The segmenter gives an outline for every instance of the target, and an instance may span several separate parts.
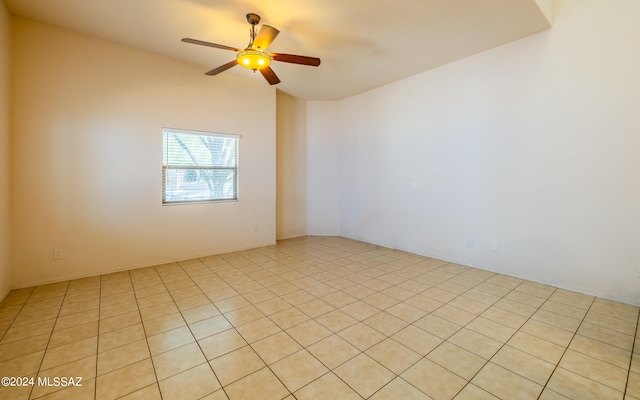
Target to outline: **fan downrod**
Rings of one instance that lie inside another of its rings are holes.
[[[254,26],[260,23],[261,17],[258,15],[254,13],[248,13],[246,16],[247,22],[252,25]]]

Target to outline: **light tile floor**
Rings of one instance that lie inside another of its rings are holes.
[[[326,399],[511,399],[640,399],[640,342],[638,332],[639,308],[489,272],[337,237],[303,237],[256,249],[12,291],[0,305],[0,376],[26,378],[26,386],[0,388],[1,399],[198,399],[217,400]],[[56,385],[55,378],[82,377],[81,386]]]

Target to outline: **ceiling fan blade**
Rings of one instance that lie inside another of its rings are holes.
[[[234,60],[230,62],[220,66],[212,70],[205,73],[207,75],[216,75],[238,64],[237,60]]]
[[[273,60],[283,62],[312,66],[319,66],[321,62],[320,58],[288,54],[274,53],[269,53]]]
[[[279,33],[279,30],[275,28],[268,25],[262,25],[253,42],[254,48],[263,50],[264,52],[267,48],[273,41]]]
[[[182,42],[188,43],[205,46],[221,49],[234,51],[238,52],[242,50],[232,47],[218,44],[189,38],[184,38],[183,37]]]
[[[259,70],[261,73],[263,75],[270,85],[274,85],[279,83],[281,82],[280,80],[275,73],[270,67],[266,67]]]

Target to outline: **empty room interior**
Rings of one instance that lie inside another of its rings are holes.
[[[423,0],[375,1],[139,0],[0,0],[0,399],[205,399],[209,400],[446,399],[601,399],[640,400],[640,3],[636,0]]]

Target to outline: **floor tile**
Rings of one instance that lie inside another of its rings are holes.
[[[506,343],[517,330],[506,326],[483,317],[478,317],[464,327],[502,343]]]
[[[541,309],[575,319],[582,320],[588,312],[583,308],[577,307],[572,305],[554,301],[552,300],[547,300],[541,307]]]
[[[334,334],[309,346],[308,349],[314,356],[330,369],[333,369],[359,354],[360,352],[357,348],[346,341],[339,336]]]
[[[390,337],[419,354],[423,356],[427,354],[439,345],[443,340],[432,334],[414,326],[410,325]]]
[[[379,309],[365,302],[359,300],[341,308],[342,311],[348,314],[357,320],[362,321],[372,316],[380,311]]]
[[[427,355],[427,358],[432,361],[461,377],[467,380],[471,380],[476,374],[485,365],[486,360],[481,357],[470,352],[462,348],[447,342],[444,342]]]
[[[238,309],[246,307],[250,305],[249,301],[244,298],[244,297],[240,295],[235,296],[226,298],[215,302],[214,304],[220,312],[225,313]]]
[[[133,325],[103,334],[99,335],[98,346],[98,353],[102,352],[145,338],[145,333],[141,322]]]
[[[632,352],[592,339],[579,335],[575,335],[569,347],[571,349],[624,369],[628,367]],[[636,356],[633,361],[640,360],[640,357]],[[634,364],[632,364],[631,369],[633,372],[634,368]]]
[[[23,339],[52,333],[56,320],[57,319],[48,319],[46,320],[34,322],[27,325],[13,326],[7,330],[2,339],[3,344]]]
[[[125,400],[162,400],[159,387],[157,383],[144,387],[129,394],[120,398],[120,399]]]
[[[462,295],[447,303],[449,305],[471,313],[475,315],[479,315],[486,310],[490,306],[485,303],[471,299]]]
[[[563,347],[567,347],[574,336],[573,333],[557,327],[533,319],[529,319],[521,328],[520,331],[549,341]]]
[[[374,329],[365,324],[360,322],[345,329],[339,332],[338,335],[362,351],[366,350],[385,339],[385,336]]]
[[[329,370],[306,350],[302,349],[295,353],[284,358],[270,366],[271,369],[275,374],[285,385],[292,393],[306,385],[314,381]]]
[[[267,300],[261,302],[254,305],[262,312],[268,316],[293,307],[280,297],[274,297],[274,298]]]
[[[467,324],[477,317],[477,315],[457,308],[449,305],[444,305],[430,314],[441,318],[458,325],[463,326]]]
[[[323,339],[331,335],[333,333],[314,320],[309,320],[286,330],[287,333],[299,343],[303,346],[306,347]]]
[[[209,361],[210,364],[223,387],[257,371],[265,366],[264,362],[260,358],[250,346],[246,346]]]
[[[525,318],[529,318],[536,312],[538,308],[534,306],[529,305],[512,300],[508,298],[503,298],[495,303],[494,307],[517,314]]]
[[[46,370],[41,370],[38,374],[38,380],[46,380],[51,383],[42,385],[36,384],[31,395],[32,398],[40,397],[61,390],[65,386],[56,386],[55,379],[61,377],[71,378],[79,384],[84,384],[94,379],[96,371],[96,356],[93,355],[88,357],[81,359],[62,365]]]
[[[382,311],[370,317],[363,321],[364,323],[385,335],[390,336],[396,333],[408,325],[408,323],[399,318],[392,315],[384,311]]]
[[[296,308],[292,307],[270,315],[269,318],[274,322],[282,329],[287,329],[303,322],[307,321],[311,318],[305,314],[301,311]]]
[[[200,305],[187,309],[181,309],[182,316],[187,323],[190,324],[219,315],[220,313],[218,309],[211,303],[207,302],[207,303]]]
[[[333,373],[328,373],[309,384],[294,393],[297,400],[332,400],[336,399],[353,400],[362,400],[363,398],[347,385]]]
[[[533,320],[539,321],[558,328],[563,329],[574,334],[582,322],[580,319],[576,319],[542,309],[540,309],[532,315],[531,318]]]
[[[400,376],[405,380],[428,395],[435,400],[451,399],[466,385],[467,381],[430,360],[425,358],[421,360],[406,371]]]
[[[443,305],[443,303],[439,301],[430,298],[422,295],[417,295],[405,300],[405,304],[409,304],[427,313],[429,313],[437,309]]]
[[[629,335],[635,335],[637,323],[629,320],[617,318],[613,316],[604,314],[594,311],[594,309],[590,309],[585,318],[585,321],[603,327],[614,330],[621,333]]]
[[[123,346],[112,349],[99,354],[98,353],[97,368],[97,374],[101,376],[105,374],[150,357],[149,348],[146,340],[142,339]]]
[[[232,326],[226,319],[223,315],[219,315],[213,317],[190,324],[189,328],[193,335],[197,340],[204,338],[231,328]]]
[[[208,361],[218,357],[243,347],[247,345],[247,343],[235,329],[231,329],[197,340]]]
[[[176,312],[171,314],[167,315],[154,319],[143,321],[143,325],[145,330],[145,334],[149,337],[181,327],[186,326],[186,323],[184,319],[181,314]]]
[[[432,314],[430,314],[413,323],[413,325],[422,329],[442,339],[446,339],[461,329],[462,329],[462,326],[446,320],[436,316]]]
[[[638,307],[600,298],[596,298],[591,307],[590,311],[616,318],[637,323],[638,317]]]
[[[49,341],[48,347],[55,347],[71,343],[92,337],[97,336],[99,331],[98,326],[98,320],[85,324],[70,328],[59,330],[53,332]]]
[[[260,393],[261,400],[282,400],[289,392],[276,376],[268,368],[264,368],[226,387],[225,390],[230,400],[254,400],[256,393]]]
[[[476,375],[472,381],[473,384],[500,398],[519,399],[537,399],[542,391],[543,387],[511,371],[490,362]]]
[[[471,383],[469,383],[455,396],[454,400],[500,400],[499,398]]]
[[[142,322],[141,319],[140,314],[138,310],[134,310],[108,318],[102,318],[98,321],[99,325],[99,333],[103,334]],[[69,328],[66,330],[72,330],[75,328]]]
[[[521,332],[517,332],[510,340],[507,344],[517,349],[541,359],[554,364],[558,363],[566,348],[540,338]]]
[[[150,385],[156,382],[153,366],[150,359],[146,359],[98,377],[96,381],[96,400],[111,400],[134,392],[142,388]]]
[[[628,369],[617,367],[611,364],[596,359],[575,351],[568,349],[563,356],[558,366],[565,369],[583,376],[612,388],[620,392],[624,392],[628,373]]]
[[[156,375],[158,380],[162,380],[206,362],[205,358],[197,343],[191,343],[153,356],[152,359]]]
[[[550,363],[524,352],[507,345],[501,348],[490,361],[506,369],[514,372],[540,385],[545,386],[555,367],[555,364]]]
[[[199,399],[220,389],[220,383],[218,382],[209,365],[205,363],[170,377],[164,380],[159,380],[159,385],[163,400],[194,400]]]
[[[231,311],[224,314],[225,317],[232,325],[237,326],[245,324],[256,320],[260,318],[264,317],[264,314],[254,306],[248,306],[243,308],[242,308]]]
[[[333,332],[338,332],[356,324],[358,321],[354,318],[340,310],[334,309],[334,310],[326,313],[315,318],[315,320],[328,329]]]
[[[92,338],[84,339],[79,341],[49,349],[46,350],[40,369],[45,370],[61,365],[97,354],[97,347],[98,337],[90,337]]]
[[[332,311],[336,309],[335,307],[328,303],[320,299],[315,299],[310,301],[297,305],[297,309],[301,311],[310,317],[315,318]]]
[[[426,312],[409,304],[403,302],[390,307],[385,310],[388,313],[408,323],[412,323],[426,315]]]
[[[554,372],[547,385],[547,388],[568,398],[573,399],[609,399],[614,400],[619,399],[623,399],[623,393],[615,390],[609,387],[562,368],[557,368]]]
[[[549,298],[549,300],[561,303],[588,310],[594,301],[594,297],[583,294],[562,289],[557,289]]]
[[[393,379],[396,375],[365,354],[361,354],[344,363],[333,371],[338,376],[360,395],[365,398],[369,397],[374,393]]]
[[[399,377],[397,377],[374,394],[370,399],[373,400],[396,400],[400,399],[407,400],[432,400],[429,396],[419,390],[415,387]]]
[[[44,355],[44,350],[39,352],[28,354],[23,356],[0,362],[0,371],[6,375],[15,376],[35,376],[39,368]]]
[[[640,373],[631,372],[629,375],[626,391],[626,393],[630,396],[637,397],[635,398],[640,398]]]
[[[389,338],[377,344],[366,351],[366,354],[394,373],[399,375],[419,360],[422,357],[417,353],[392,339]]]
[[[631,351],[633,347],[634,340],[634,336],[626,334],[584,321],[580,326],[577,332],[579,334],[620,348],[624,350]]]
[[[338,291],[323,297],[322,300],[334,307],[339,308],[354,302],[358,299],[343,292]]]

